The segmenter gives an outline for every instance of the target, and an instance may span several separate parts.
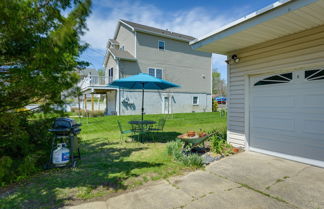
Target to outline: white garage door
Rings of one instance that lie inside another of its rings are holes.
[[[272,75],[255,77],[251,77],[250,90],[250,148],[253,150],[275,155],[319,166],[324,167],[324,68],[309,70],[297,71],[290,73]]]

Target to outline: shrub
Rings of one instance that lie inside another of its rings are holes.
[[[213,112],[217,112],[218,106],[218,102],[215,100],[213,100],[212,103],[212,110]]]
[[[1,186],[20,180],[29,176],[41,169],[45,162],[48,160],[50,148],[50,135],[48,131],[52,124],[52,119],[48,119],[28,120],[28,115],[24,113],[2,113],[0,116],[0,134],[1,138],[0,149],[0,184]]]
[[[173,156],[174,156],[178,153],[181,152],[181,147],[182,149],[183,144],[180,140],[176,140],[176,141],[169,142],[167,145],[167,151],[168,155]]]
[[[89,116],[92,117],[97,117],[104,116],[104,111],[98,110],[94,110],[96,111],[89,111]]]
[[[181,160],[182,163],[187,166],[196,167],[201,167],[203,165],[203,161],[201,157],[197,154],[190,154],[186,155],[183,155],[182,159]]]
[[[225,127],[224,129],[218,130],[213,130],[211,133],[214,135],[210,138],[211,146],[211,150],[216,153],[224,155],[228,155],[233,153],[233,151],[232,146],[228,143],[227,142],[227,130]]]
[[[97,117],[104,116],[105,111],[100,110],[88,111],[83,110],[79,111],[77,108],[76,110],[73,111],[78,115],[80,114],[81,116],[86,117]]]
[[[79,108],[77,107],[71,107],[71,112],[74,112],[78,113],[79,112]]]
[[[168,155],[172,156],[174,160],[175,160],[182,163],[186,166],[191,167],[200,167],[203,165],[203,161],[201,157],[197,154],[185,154],[182,150],[183,144],[184,143],[179,140],[171,142],[170,141],[167,145],[167,151]]]

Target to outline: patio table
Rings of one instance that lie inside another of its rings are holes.
[[[134,132],[141,132],[148,131],[148,127],[151,125],[156,124],[156,121],[146,120],[135,120],[127,122],[132,125],[132,130],[134,130]]]

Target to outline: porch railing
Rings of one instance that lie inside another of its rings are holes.
[[[89,87],[98,86],[106,86],[113,81],[113,78],[109,76],[98,76],[88,75],[88,76],[84,78],[80,81],[78,85],[81,89],[85,89]]]

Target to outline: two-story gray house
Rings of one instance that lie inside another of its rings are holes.
[[[177,84],[182,87],[163,91],[145,91],[145,110],[146,114],[201,112],[210,112],[212,104],[211,91],[212,80],[211,71],[211,53],[202,52],[193,50],[188,43],[196,38],[189,36],[139,24],[123,20],[119,20],[113,39],[108,39],[107,49],[104,61],[104,67],[106,71],[106,78],[94,79],[108,84],[114,80],[126,77],[140,73],[146,73],[159,78],[164,79]],[[121,115],[140,114],[141,110],[141,91],[106,87],[99,85],[89,85],[90,93],[102,93],[107,94],[107,114],[116,114]]]

